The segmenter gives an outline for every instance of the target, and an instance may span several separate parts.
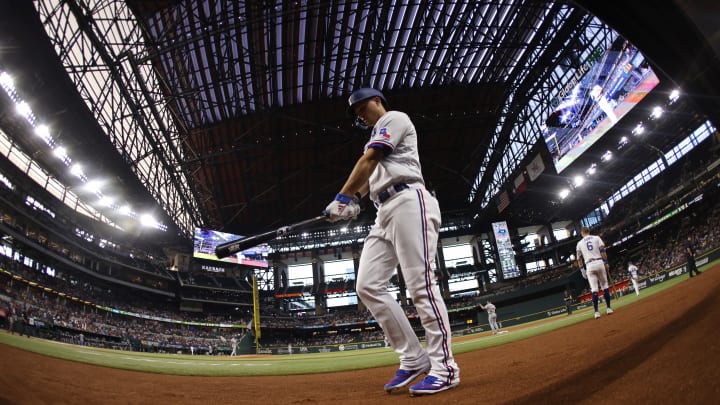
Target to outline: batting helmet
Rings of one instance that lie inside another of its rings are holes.
[[[360,102],[376,96],[380,98],[382,102],[384,107],[387,108],[388,104],[386,99],[380,91],[373,88],[362,88],[352,92],[348,100],[348,104],[347,113],[349,117],[354,117],[355,115],[353,108],[356,105]]]

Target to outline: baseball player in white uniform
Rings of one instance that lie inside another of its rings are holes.
[[[491,328],[493,334],[497,334],[499,330],[499,325],[498,327],[497,321],[496,306],[488,300],[484,306],[480,303],[480,307],[487,312],[489,325]]]
[[[238,342],[236,338],[236,337],[233,336],[231,340],[232,351],[231,352],[231,356],[236,356],[237,354],[237,346]]]
[[[363,88],[353,92],[349,98],[348,114],[356,117],[358,123],[372,128],[371,136],[341,191],[325,210],[331,222],[354,218],[360,211],[358,199],[367,194],[377,207],[377,218],[365,241],[360,259],[356,285],[358,295],[380,325],[394,351],[399,354],[400,366],[396,374],[384,387],[388,393],[412,383],[419,376],[429,373],[424,379],[410,387],[410,394],[434,394],[457,386],[460,382],[459,371],[451,349],[451,332],[447,310],[434,275],[433,264],[435,260],[441,217],[438,201],[424,186],[418,152],[417,135],[414,125],[405,113],[387,110],[387,102],[383,94],[375,89]],[[401,307],[387,288],[389,281],[394,274],[398,264],[425,331],[427,349],[423,348]]]
[[[592,298],[594,309],[594,316],[597,320],[600,316],[598,309],[599,297],[599,287],[602,288],[606,305],[606,314],[614,313],[611,307],[610,298],[609,285],[606,271],[608,271],[608,260],[606,255],[604,243],[600,237],[590,234],[589,228],[583,227],[581,231],[582,238],[578,243],[576,247],[577,259],[577,265],[581,270],[583,277],[588,280],[592,294]]]
[[[639,296],[638,274],[638,268],[633,262],[629,262],[628,267],[628,271],[631,275],[631,279],[636,296]]]

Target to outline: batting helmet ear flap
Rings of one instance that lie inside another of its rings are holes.
[[[346,112],[347,116],[351,118],[355,118],[355,113],[353,107],[359,103],[370,98],[376,97],[376,96],[380,98],[383,104],[386,109],[388,108],[388,104],[386,99],[382,92],[376,89],[372,88],[362,88],[352,92],[352,93],[348,99],[348,106]]]

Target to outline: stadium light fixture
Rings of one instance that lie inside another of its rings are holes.
[[[563,200],[568,197],[569,193],[570,195],[570,190],[568,189],[562,189],[558,194],[561,200]]]
[[[611,151],[608,150],[602,155],[601,160],[604,162],[610,161],[611,160],[613,156]]]
[[[99,200],[99,204],[106,207],[110,207],[113,205],[114,201],[114,200],[112,197],[104,196]]]
[[[655,119],[659,119],[663,114],[664,111],[663,111],[662,107],[658,106],[657,106],[653,108],[651,115],[651,117]]]
[[[93,193],[101,193],[101,189],[103,182],[98,180],[91,180],[86,183],[85,189],[90,192]]]
[[[632,130],[633,134],[638,135],[640,135],[644,133],[645,129],[642,123],[640,123]]]
[[[677,89],[673,90],[672,90],[669,96],[669,104],[673,104],[674,103],[678,100],[680,95],[680,91]]]
[[[590,167],[586,170],[586,174],[590,176],[595,174],[596,173],[596,169],[597,165],[596,163],[592,163]]]
[[[153,216],[149,214],[142,214],[140,218],[140,223],[142,226],[149,227],[156,227],[157,223]]]
[[[0,72],[0,85],[7,88],[14,88],[14,81],[11,75],[6,72],[2,72],[1,74]]]
[[[121,215],[130,216],[132,215],[132,210],[130,206],[128,205],[124,205],[119,208],[119,211]]]
[[[67,152],[66,148],[62,147],[63,146],[58,146],[53,150],[53,154],[60,159],[63,160],[67,158]]]
[[[585,181],[585,179],[583,176],[579,175],[578,175],[574,177],[573,182],[574,187],[579,187],[583,185]]]
[[[76,175],[74,176],[82,178],[83,176],[83,169],[81,165],[79,164],[74,164],[70,169],[71,174]]]
[[[35,129],[35,134],[47,142],[50,140],[50,131],[48,126],[46,125],[38,125]]]
[[[83,172],[82,167],[78,164],[72,165],[72,160],[64,147],[55,145],[55,141],[51,135],[49,126],[42,124],[36,125],[36,118],[29,104],[25,101],[20,99],[17,94],[12,76],[8,73],[4,71],[0,71],[0,85],[15,104],[16,112],[28,121],[34,129],[35,134],[39,137],[43,139],[52,150],[53,154],[61,160],[66,166],[70,167],[70,173],[81,179],[83,190],[97,196],[102,205],[115,209],[119,209],[114,204],[114,197],[111,201],[104,197],[100,189],[104,182],[96,180],[90,181]],[[152,219],[149,223],[149,225],[159,230],[166,231],[168,227]],[[127,212],[134,218],[136,214],[131,212],[128,207]]]
[[[27,102],[23,101],[20,102],[16,104],[16,109],[17,113],[27,119],[27,118],[31,116],[32,112],[31,108],[30,107]]]

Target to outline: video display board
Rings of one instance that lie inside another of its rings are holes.
[[[267,244],[262,244],[222,259],[218,259],[215,253],[215,247],[220,244],[243,238],[243,236],[211,230],[199,228],[195,228],[194,233],[193,258],[218,261],[262,268],[269,267],[268,256],[270,248]]]
[[[546,120],[543,137],[553,160],[556,171],[560,173],[594,144],[659,84],[659,80],[642,54],[632,44],[619,37],[609,50],[596,49],[585,64],[581,66],[575,76],[560,92],[555,109]]]
[[[492,226],[500,262],[503,279],[508,279],[518,277],[521,275],[515,259],[515,252],[514,252],[507,224],[505,221],[492,223]]]

